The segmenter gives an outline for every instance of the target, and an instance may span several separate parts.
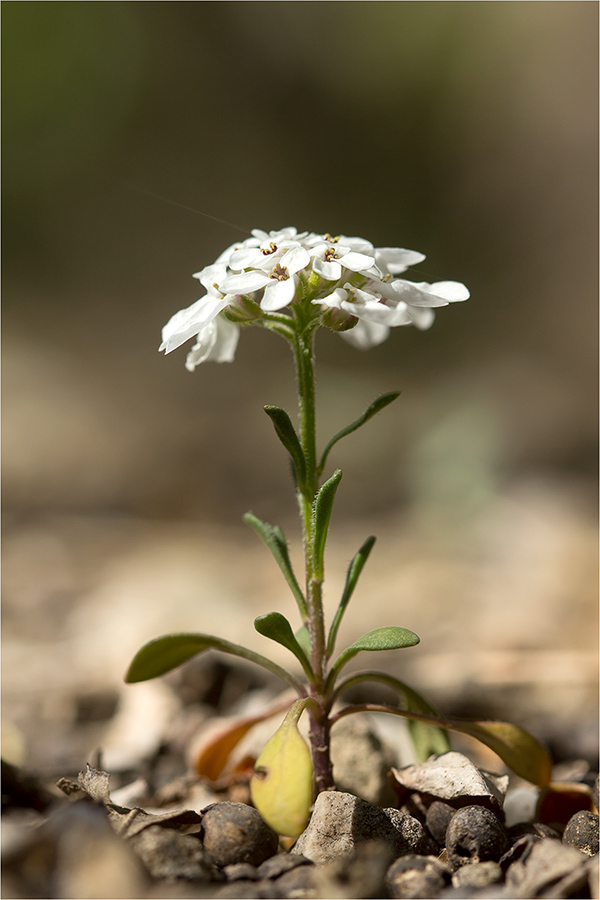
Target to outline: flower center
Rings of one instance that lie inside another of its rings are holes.
[[[266,256],[269,255],[273,254],[277,249],[277,247],[276,243],[272,241],[269,246],[269,248],[264,248],[261,250],[262,254]]]
[[[328,262],[334,259],[338,258],[335,248],[331,247],[325,251],[324,256],[324,261]]]
[[[325,233],[324,236],[325,240],[329,242],[334,244],[339,242],[339,236],[334,237],[327,233]]]
[[[290,278],[287,268],[278,264],[274,266],[270,275],[270,278],[280,281],[284,281]]]

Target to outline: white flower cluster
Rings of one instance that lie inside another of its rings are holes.
[[[467,287],[457,282],[415,283],[396,277],[425,258],[422,253],[398,248],[376,248],[363,238],[300,233],[291,227],[269,233],[255,229],[251,237],[226,249],[214,263],[195,274],[208,293],[187,308],[176,313],[163,328],[161,350],[169,353],[194,336],[197,340],[186,360],[186,367],[191,370],[204,361],[229,362],[233,360],[239,336],[239,326],[234,322],[235,312],[254,307],[258,317],[276,313],[295,303],[301,281],[305,297],[307,284],[316,297],[311,301],[326,314],[325,320],[357,347],[366,348],[379,344],[388,336],[390,327],[413,324],[422,330],[430,327],[434,319],[434,308],[469,298]]]

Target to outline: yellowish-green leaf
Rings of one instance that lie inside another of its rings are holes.
[[[293,704],[280,727],[266,745],[256,762],[255,773],[250,782],[250,790],[253,803],[265,821],[280,835],[297,838],[305,828],[309,818],[313,795],[313,765],[310,749],[298,731],[298,720],[308,702],[305,698]]]
[[[552,762],[545,748],[528,732],[510,723],[493,721],[461,722],[452,721],[449,727],[475,737],[495,752],[517,775],[534,784],[541,786],[547,785],[551,778]]]

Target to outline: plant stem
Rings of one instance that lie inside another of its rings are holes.
[[[303,530],[303,542],[305,561],[307,613],[307,626],[310,638],[310,661],[315,678],[310,687],[310,694],[316,702],[317,709],[310,709],[310,737],[317,793],[334,788],[330,755],[330,724],[329,717],[330,705],[325,690],[326,643],[322,599],[322,573],[315,572],[313,503],[319,488],[319,475],[317,467],[314,362],[314,330],[309,319],[302,321],[301,307],[297,315],[293,344],[296,366],[299,403],[300,441],[305,463],[305,476],[303,484],[298,486],[298,500]]]
[[[326,656],[325,632],[322,605],[322,579],[316,577],[313,552],[314,540],[313,504],[319,485],[317,470],[314,366],[313,349],[313,330],[309,327],[302,328],[298,321],[294,339],[294,349],[297,371],[300,425],[300,440],[305,462],[305,475],[304,484],[299,486],[298,499],[303,527],[303,542],[305,559],[306,591],[308,618],[307,626],[309,631],[311,648],[311,664],[315,678],[314,688],[318,694],[323,690],[325,679],[324,667]]]

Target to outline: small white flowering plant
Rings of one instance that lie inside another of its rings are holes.
[[[395,391],[380,396],[353,422],[332,436],[318,453],[316,427],[314,348],[316,331],[325,326],[358,348],[371,348],[386,339],[392,327],[412,325],[425,330],[433,323],[436,309],[469,299],[466,286],[455,281],[413,282],[402,277],[409,268],[425,260],[421,253],[399,248],[377,248],[362,238],[300,232],[291,227],[269,232],[254,230],[249,238],[226,249],[215,262],[195,274],[207,293],[186,309],[176,312],[163,329],[161,349],[168,353],[195,337],[185,365],[190,371],[204,361],[232,362],[241,328],[254,324],[282,336],[292,348],[296,367],[299,407],[297,429],[288,413],[275,405],[264,407],[290,460],[302,529],[305,571],[302,585],[294,571],[283,531],[248,512],[244,518],[271,551],[296,601],[300,620],[295,627],[279,612],[267,612],[256,619],[253,626],[261,635],[286,647],[295,659],[296,668],[285,669],[267,657],[220,637],[199,633],[172,633],[149,642],[135,656],[126,675],[127,682],[138,682],[162,675],[209,648],[247,659],[273,673],[298,693],[283,722],[259,756],[251,782],[251,798],[267,822],[281,834],[296,838],[305,827],[315,793],[334,788],[330,751],[330,731],[341,718],[362,711],[384,712],[406,717],[419,758],[449,750],[447,732],[452,729],[473,736],[492,748],[517,774],[539,785],[549,782],[551,764],[545,749],[528,733],[510,723],[458,721],[444,717],[412,687],[389,674],[368,670],[342,676],[344,668],[358,653],[396,650],[416,645],[420,638],[411,630],[394,624],[376,628],[336,654],[338,629],[376,538],[368,537],[351,560],[340,600],[327,629],[323,601],[325,547],[334,501],[343,474],[339,469],[325,476],[332,449],[341,440],[365,424],[400,395]],[[381,683],[397,693],[397,705],[344,703],[342,697],[349,688],[363,682]],[[298,720],[308,710],[310,748],[298,731]]]

